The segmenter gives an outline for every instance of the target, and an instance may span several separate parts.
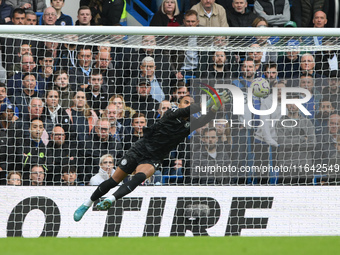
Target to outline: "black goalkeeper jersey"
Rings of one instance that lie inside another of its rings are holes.
[[[200,109],[199,105],[195,104],[190,104],[192,105],[185,108],[169,109],[160,120],[150,127],[144,128],[144,135],[142,139],[136,142],[131,149],[134,150],[148,158],[160,160],[164,159],[169,153],[172,150],[188,136],[191,132],[204,125],[214,118],[215,112],[211,111],[206,115],[196,118],[192,117],[190,113],[197,113]],[[190,121],[184,119],[190,117]]]

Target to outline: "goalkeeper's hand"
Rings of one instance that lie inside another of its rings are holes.
[[[212,107],[211,108],[216,111],[221,107],[221,104],[216,95],[214,95],[214,98],[216,102],[216,105],[214,102],[212,98],[208,100],[207,105],[208,108]],[[219,93],[220,99],[221,97],[222,104],[224,104],[230,101],[230,97],[227,92],[228,91],[224,91],[221,93]]]

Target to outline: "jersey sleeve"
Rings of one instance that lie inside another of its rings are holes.
[[[200,107],[198,104],[194,103],[191,104],[191,105],[185,108],[174,108],[170,109],[165,113],[164,117],[168,119],[173,119],[183,117],[183,118],[188,117],[190,117],[190,115],[196,113],[200,111]]]
[[[192,131],[197,129],[203,126],[215,118],[216,112],[215,112],[211,110],[206,114],[208,115],[202,115],[198,118],[191,117],[190,122],[191,129]]]

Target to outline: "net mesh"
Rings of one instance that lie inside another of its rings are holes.
[[[21,179],[21,184],[28,185],[40,184],[47,185],[97,185],[111,174],[104,170],[100,160],[103,155],[111,154],[115,166],[126,151],[143,135],[142,126],[151,126],[163,113],[164,109],[178,106],[178,99],[189,93],[200,103],[205,84],[217,89],[216,84],[228,84],[239,88],[247,103],[247,89],[255,78],[262,77],[268,81],[271,87],[303,88],[311,92],[312,98],[302,105],[312,114],[307,116],[301,112],[287,116],[282,114],[280,107],[269,115],[254,114],[246,104],[244,113],[240,115],[235,114],[235,97],[226,103],[207,127],[192,131],[190,136],[169,154],[162,166],[144,185],[193,185],[275,184],[296,185],[337,184],[339,168],[338,161],[339,150],[338,135],[338,91],[339,47],[338,37],[316,36],[214,36],[86,35],[64,34],[0,34],[2,42],[1,82],[5,83],[1,106],[1,185],[11,184],[10,179]],[[253,97],[251,101],[256,110],[269,109],[276,95],[271,94],[264,97]],[[294,128],[284,123],[285,119],[296,119]],[[209,143],[216,143],[217,148],[209,147]],[[20,175],[12,178],[13,171]],[[38,121],[32,122],[36,117],[43,121]],[[211,135],[216,141],[209,141]]]

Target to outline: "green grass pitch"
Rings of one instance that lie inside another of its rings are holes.
[[[334,237],[329,237],[172,237],[166,238],[155,237],[133,238],[119,238],[115,237],[95,238],[6,238],[0,239],[0,255],[69,255],[85,254],[102,255],[120,255],[124,254],[131,255],[149,255],[153,254],[162,255],[175,255],[179,254],[194,255],[202,254],[207,255],[219,255],[230,254],[235,255],[252,254],[271,255],[296,254],[300,255],[327,254],[339,254],[340,237]]]

